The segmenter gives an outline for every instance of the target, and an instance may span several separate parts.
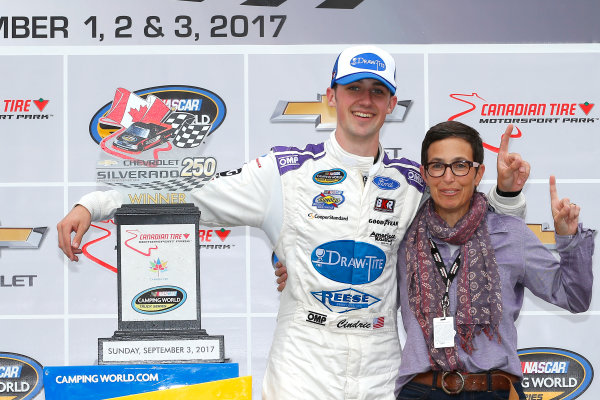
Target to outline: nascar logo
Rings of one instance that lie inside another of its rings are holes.
[[[224,101],[216,94],[208,90],[198,87],[183,85],[178,86],[172,85],[163,85],[132,91],[132,99],[136,96],[142,99],[147,99],[153,96],[161,100],[173,114],[184,112],[188,114],[192,121],[186,121],[186,126],[182,128],[189,129],[193,128],[196,124],[200,124],[204,126],[210,126],[210,131],[205,135],[210,135],[221,125],[225,118],[226,114],[226,107]],[[118,129],[103,120],[113,106],[113,102],[109,102],[100,108],[93,116],[89,126],[91,138],[98,144],[106,137]]]
[[[344,181],[346,177],[346,172],[341,169],[334,169],[330,170],[326,170],[317,172],[313,176],[313,182],[323,185],[331,185],[339,183]]]
[[[569,350],[553,348],[530,348],[518,350],[523,376],[522,385],[527,398],[533,400],[570,400],[580,396],[591,384],[594,373],[590,362],[582,356]]]

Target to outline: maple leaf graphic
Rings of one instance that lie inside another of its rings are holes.
[[[150,261],[150,270],[156,272],[160,275],[161,270],[162,271],[166,271],[167,269],[166,264],[168,263],[166,262],[161,262],[159,257],[156,261]]]
[[[132,118],[132,122],[137,122],[141,121],[143,117],[146,113],[149,107],[145,106],[141,106],[139,110],[132,108],[129,112],[129,113]]]

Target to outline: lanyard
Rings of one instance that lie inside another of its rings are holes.
[[[443,315],[444,319],[447,315],[447,311],[449,307],[449,289],[453,280],[456,276],[461,264],[461,255],[460,250],[449,271],[447,271],[442,259],[441,255],[437,246],[431,238],[428,238],[430,245],[433,258],[439,272],[445,285],[445,292],[442,299],[441,306],[442,304]]]

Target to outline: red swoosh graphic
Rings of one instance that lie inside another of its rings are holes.
[[[158,153],[162,151],[170,151],[172,148],[171,142],[166,142],[167,146],[166,148],[158,148],[154,149],[153,154],[154,159],[157,160],[158,160]]]
[[[114,150],[108,148],[106,144],[107,141],[112,138],[123,132],[125,129],[123,126],[122,128],[116,131],[103,139],[100,143],[101,148],[106,152],[121,158],[126,159],[134,160],[137,158],[127,156],[124,154],[119,152],[113,151]]]
[[[460,101],[469,104],[471,107],[467,110],[458,114],[451,116],[448,120],[450,121],[455,119],[472,111],[476,108],[476,105],[473,103],[457,97],[457,96],[476,97],[484,101],[488,101],[480,97],[477,93],[467,94],[460,94],[456,93],[458,94],[450,94],[450,97],[458,101]]]
[[[483,143],[483,147],[487,149],[496,153],[499,153],[499,148],[488,144],[484,142]],[[516,129],[517,133],[512,133],[510,136],[510,138],[518,138],[522,137],[522,133],[520,129],[516,126],[513,126],[514,129]]]
[[[145,256],[149,256],[151,255],[151,251],[154,250],[158,249],[158,246],[155,245],[154,247],[148,249],[148,252],[146,253],[135,248],[129,245],[128,242],[132,240],[137,238],[138,236],[135,232],[137,231],[133,230],[127,230],[126,232],[134,236],[124,242],[127,247]]]
[[[476,93],[468,94],[464,94],[456,93],[448,95],[455,100],[468,104],[470,108],[460,113],[454,115],[448,118],[448,121],[452,121],[459,117],[471,112],[476,109],[476,105],[472,102],[471,102],[457,96],[476,97],[481,100],[487,102],[487,101]],[[491,145],[483,141],[483,147],[495,153],[499,153],[499,148]],[[511,138],[518,138],[522,137],[522,132],[518,127],[513,125],[517,132],[510,135]]]
[[[91,245],[106,239],[111,236],[111,232],[107,229],[93,224],[90,225],[107,233],[106,235],[86,243],[82,248],[82,252],[87,258],[105,268],[113,272],[117,273],[117,268],[93,256],[89,253],[88,248]]]

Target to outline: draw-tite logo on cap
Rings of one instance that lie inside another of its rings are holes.
[[[365,53],[357,56],[351,59],[350,65],[355,68],[371,70],[378,71],[386,71],[386,65],[384,61],[380,57],[373,53]]]
[[[23,355],[12,353],[0,353],[0,399],[21,400],[26,400],[33,399],[39,393],[43,386],[42,381],[42,367],[38,362],[31,358]]]
[[[568,350],[555,348],[527,348],[518,351],[523,375],[522,385],[527,398],[533,400],[570,400],[579,397],[590,385],[593,379],[593,369],[589,361],[579,354]]]

